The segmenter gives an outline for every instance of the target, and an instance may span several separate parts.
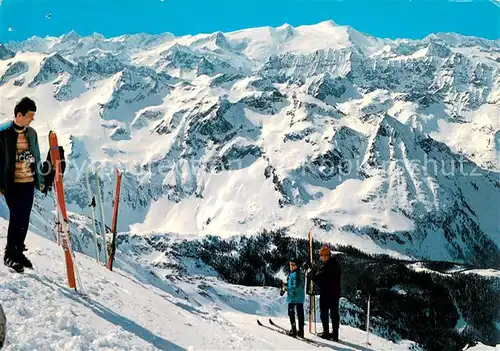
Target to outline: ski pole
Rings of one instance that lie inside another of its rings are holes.
[[[90,202],[89,207],[91,207],[92,216],[92,220],[94,237],[96,256],[96,261],[100,263],[98,245],[97,230],[95,220],[95,197],[92,196],[91,192],[91,188],[89,178],[89,170],[87,167],[86,176],[86,180],[88,197]]]
[[[370,309],[371,295],[369,295],[367,306],[367,326],[366,333],[367,331],[366,340],[366,345],[370,345],[369,341],[369,337],[370,315]]]
[[[315,302],[314,304],[314,327],[315,335],[317,335],[317,319],[316,312],[317,310]]]
[[[103,242],[104,248],[103,248],[105,255],[105,265],[108,261],[108,254],[107,249],[106,232],[105,217],[104,213],[103,200],[101,194],[100,179],[99,174],[100,166],[98,166],[96,170],[97,192],[97,197],[100,209],[101,215],[102,234],[103,238]]]

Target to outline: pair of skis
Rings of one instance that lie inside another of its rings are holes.
[[[56,210],[56,226],[57,234],[56,236],[58,245],[62,245],[64,252],[66,267],[67,278],[69,287],[77,291],[77,279],[81,290],[82,286],[76,263],[76,258],[72,246],[69,221],[67,213],[62,174],[62,162],[65,162],[61,158],[56,132],[50,131],[49,134],[49,149],[51,161],[51,166],[55,173],[53,186],[55,194]]]
[[[259,326],[263,327],[281,334],[289,336],[287,333],[287,329],[273,322],[272,319],[268,319],[271,326],[264,325],[261,321],[257,319],[257,322]],[[322,346],[317,342],[311,339],[304,337],[298,337],[297,335],[296,339],[307,343],[318,347]]]
[[[316,313],[315,299],[314,282],[310,281],[309,283],[308,281],[308,292],[310,304],[309,313],[309,333],[311,334],[313,333],[312,329],[313,321],[313,312],[314,314],[314,321],[316,321],[315,311]],[[313,265],[313,246],[312,227],[309,231],[309,262],[311,268]],[[314,323],[314,324],[316,328],[316,323]]]
[[[117,226],[119,202],[120,198],[121,178],[122,175],[118,169],[115,169],[116,173],[116,185],[113,212],[111,231],[112,235],[111,243],[108,243],[106,238],[107,234],[107,228],[105,222],[105,218],[103,204],[103,200],[101,194],[100,180],[99,173],[99,168],[97,168],[95,173],[97,181],[97,205],[95,198],[92,194],[89,178],[90,169],[87,169],[86,175],[87,191],[89,199],[89,207],[91,207],[95,247],[96,253],[96,261],[100,263],[100,254],[96,222],[96,213],[95,209],[98,205],[101,216],[101,233],[105,256],[105,264],[110,271],[113,267],[113,263],[116,251],[116,246]]]
[[[76,257],[73,250],[69,222],[66,205],[63,181],[62,162],[66,162],[61,157],[57,136],[54,131],[50,131],[48,136],[49,140],[49,149],[51,166],[54,173],[54,182],[53,186],[55,194],[54,198],[56,210],[56,237],[57,243],[63,247],[66,266],[66,271],[69,287],[77,291],[82,289],[81,281],[76,263]],[[116,239],[119,197],[119,193],[121,182],[121,174],[117,169],[117,180],[112,223],[112,241],[109,247],[109,256],[108,253],[108,248],[105,241],[106,265],[111,271],[116,250]],[[103,233],[105,239],[105,234],[104,214],[100,194],[99,181],[98,183],[98,198],[101,206]],[[94,236],[96,240],[96,259],[99,259],[97,244],[97,233],[94,229]],[[94,227],[95,230],[95,217],[93,218]],[[77,289],[77,283],[78,281],[79,289]],[[93,217],[95,213],[93,209]]]

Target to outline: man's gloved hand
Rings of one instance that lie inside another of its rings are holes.
[[[42,167],[42,173],[44,176],[44,188],[41,192],[46,195],[52,189],[55,176],[55,168],[53,168],[51,161],[50,150],[47,155],[47,159],[43,162]],[[64,175],[66,164],[63,147],[59,146],[60,159],[60,164],[62,175]]]
[[[49,160],[48,162],[47,160],[43,162],[42,167],[42,173],[44,176],[44,184],[41,185],[41,192],[46,195],[48,194],[48,193],[52,188],[55,172],[51,169],[52,167]]]

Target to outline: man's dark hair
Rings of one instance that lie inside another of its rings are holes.
[[[25,115],[30,111],[35,112],[36,112],[37,108],[35,102],[31,99],[28,97],[23,97],[16,105],[14,111],[14,117],[16,117],[19,112],[24,116]]]

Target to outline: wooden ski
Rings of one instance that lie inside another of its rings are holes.
[[[54,186],[55,193],[57,200],[57,207],[58,213],[56,214],[60,223],[59,228],[59,232],[61,235],[61,243],[64,251],[68,283],[70,288],[76,289],[75,270],[73,256],[71,252],[71,240],[69,223],[65,200],[62,174],[60,153],[59,149],[58,140],[55,132],[51,131],[49,133],[49,139],[51,162],[53,171],[55,171]]]
[[[117,225],[120,194],[121,180],[121,173],[117,168],[116,171],[117,177],[116,186],[114,204],[113,210],[112,227],[112,238],[110,246],[110,252],[108,258],[108,269],[112,271],[113,265],[113,261],[115,256],[116,250]]]
[[[311,280],[308,285],[309,289],[308,293],[309,295],[310,304],[309,313],[309,333],[313,333],[312,329],[313,321],[313,314],[315,310],[315,299],[313,282]],[[313,264],[313,248],[312,227],[309,231],[309,262],[311,268]]]

